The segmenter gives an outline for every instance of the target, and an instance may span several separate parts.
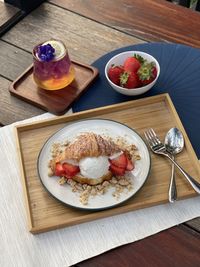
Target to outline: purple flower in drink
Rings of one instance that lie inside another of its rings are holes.
[[[47,45],[42,45],[38,46],[37,51],[38,58],[42,60],[41,61],[49,62],[50,61],[54,58],[55,54],[53,53],[55,53],[55,49],[49,44],[45,44]]]

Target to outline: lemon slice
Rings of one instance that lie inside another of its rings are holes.
[[[63,56],[65,56],[63,55],[67,52],[66,51],[64,44],[62,42],[55,40],[52,40],[48,41],[42,44],[45,45],[50,44],[55,50],[55,59],[57,59]]]

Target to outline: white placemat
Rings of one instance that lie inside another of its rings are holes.
[[[158,206],[98,220],[42,234],[34,235],[28,232],[26,213],[17,153],[15,144],[14,125],[10,125],[0,129],[0,221],[0,266],[5,267],[19,266],[20,267],[42,267],[46,266],[51,267],[62,267],[71,265],[89,258],[121,245],[135,241],[154,234],[168,228],[194,218],[200,216],[200,197],[179,201],[172,205],[168,204]],[[51,117],[49,113],[29,119],[19,123],[29,122]]]

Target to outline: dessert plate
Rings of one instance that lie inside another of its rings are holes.
[[[68,124],[49,138],[40,151],[37,162],[38,174],[41,181],[46,190],[54,197],[62,203],[78,208],[90,210],[99,210],[111,208],[122,203],[135,195],[145,182],[149,174],[151,162],[150,161],[150,157],[148,149],[145,143],[138,133],[134,130],[125,125],[115,121],[102,119],[86,119],[88,120],[83,120],[73,123]],[[79,199],[79,192],[72,192],[71,186],[67,184],[61,185],[58,182],[59,178],[55,176],[49,177],[48,174],[48,163],[51,157],[51,148],[53,144],[67,141],[71,142],[79,133],[91,132],[110,137],[114,139],[120,138],[124,138],[128,144],[136,144],[141,159],[135,162],[135,169],[129,173],[134,187],[129,191],[125,189],[117,200],[113,195],[114,190],[111,186],[105,194],[101,195],[90,196],[89,200],[87,205],[82,204]]]

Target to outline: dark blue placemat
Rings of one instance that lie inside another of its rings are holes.
[[[200,159],[200,125],[199,121],[200,115],[200,49],[196,49],[188,46],[177,44],[155,43],[147,43],[120,48],[105,55],[100,58],[91,65],[95,66],[99,71],[99,77],[76,103],[72,107],[74,112],[113,104],[159,94],[164,93],[169,93],[190,140],[197,155]],[[107,83],[104,73],[104,69],[107,62],[111,57],[121,52],[127,51],[129,50],[138,50],[146,52],[154,56],[159,62],[161,69],[160,76],[155,86],[148,92],[138,97],[126,96],[120,94],[113,90]]]

